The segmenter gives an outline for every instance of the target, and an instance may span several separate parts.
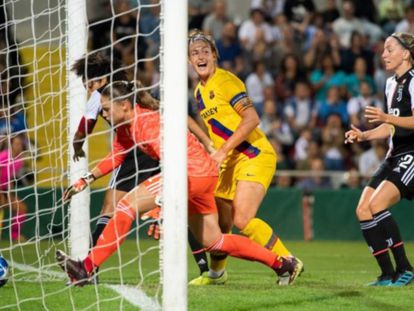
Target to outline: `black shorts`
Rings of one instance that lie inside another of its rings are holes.
[[[152,176],[159,173],[160,169],[159,162],[150,157],[137,147],[129,152],[123,162],[113,173],[110,183],[110,188],[122,191],[128,192],[147,179]]]
[[[401,197],[410,200],[414,199],[414,154],[409,153],[394,157],[388,158],[383,162],[369,182],[369,183],[366,185],[375,189],[379,186],[382,181],[387,180],[395,185],[399,189]]]

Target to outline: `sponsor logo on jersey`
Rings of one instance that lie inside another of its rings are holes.
[[[211,108],[201,113],[201,117],[204,119],[205,119],[217,113],[218,111],[218,107],[214,107],[212,108]]]

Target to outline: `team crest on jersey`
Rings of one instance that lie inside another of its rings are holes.
[[[213,91],[212,89],[209,94],[210,101],[211,100],[215,97],[215,95]]]
[[[396,100],[399,102],[402,100],[403,92],[404,85],[405,79],[398,87]]]

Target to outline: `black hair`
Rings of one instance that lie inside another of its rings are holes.
[[[71,69],[76,75],[80,77],[85,81],[95,79],[99,79],[108,78],[108,83],[112,81],[127,80],[127,75],[125,71],[122,67],[121,62],[115,58],[111,59],[102,52],[95,52],[86,55],[79,59],[72,65]]]

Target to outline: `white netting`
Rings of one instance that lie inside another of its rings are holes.
[[[59,248],[69,252],[69,207],[62,204],[61,194],[68,184],[68,154],[72,146],[70,140],[67,94],[69,85],[66,59],[68,36],[68,23],[66,13],[68,1],[62,0],[0,0],[0,81],[1,85],[0,134],[0,167],[1,171],[0,218],[1,222],[0,237],[1,255],[8,260],[10,266],[8,283],[0,289],[1,297],[0,309],[38,309],[55,310],[59,308],[82,310],[90,309],[113,310],[133,308],[151,309],[158,308],[161,293],[158,243],[146,238],[145,223],[134,224],[127,241],[99,270],[100,286],[87,286],[80,292],[65,284],[67,278],[55,263],[55,250]],[[140,79],[156,97],[159,93],[160,1],[128,1],[124,0],[94,1],[84,0],[87,6],[88,28],[88,56],[100,50],[112,59],[116,57],[121,59],[129,79]],[[88,167],[91,168],[110,151],[113,132],[103,120],[99,120],[88,139],[89,149]],[[109,176],[96,182],[90,192],[90,227],[93,232],[102,206],[103,196],[108,187]],[[86,105],[85,101],[71,104]],[[9,172],[9,181],[5,175],[5,171]]]

